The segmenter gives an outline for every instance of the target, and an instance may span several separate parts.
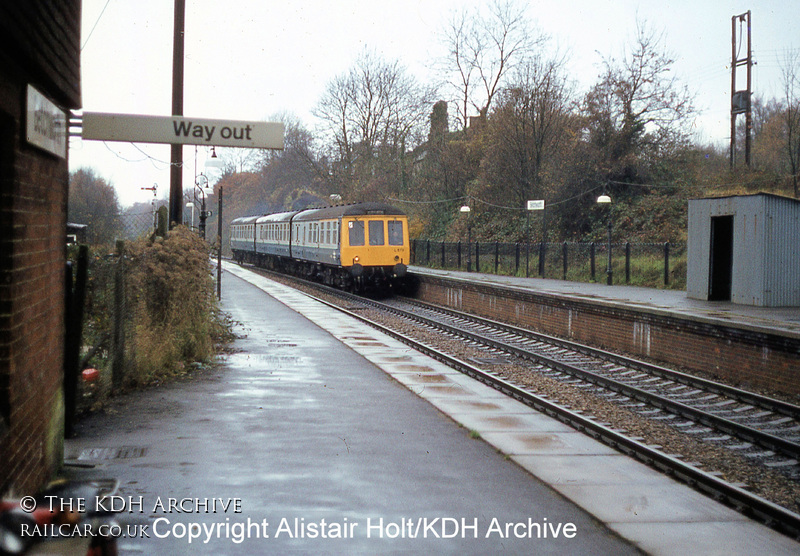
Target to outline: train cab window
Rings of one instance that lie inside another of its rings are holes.
[[[369,244],[374,246],[381,245],[385,245],[384,229],[384,225],[383,221],[379,220],[370,220],[369,223]]]
[[[389,245],[403,245],[403,221],[387,221],[388,229],[388,233]]]
[[[363,246],[365,243],[365,237],[364,222],[356,220],[348,222],[349,232],[349,246]]]

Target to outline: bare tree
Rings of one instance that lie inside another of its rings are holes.
[[[794,196],[800,198],[800,143],[800,52],[795,50],[786,52],[782,66],[782,71],[785,100],[784,120],[785,138],[785,145],[784,149],[792,181]]]
[[[671,72],[674,60],[670,53],[664,49],[664,35],[654,33],[646,24],[637,22],[637,34],[633,48],[620,60],[605,60],[605,69],[598,84],[587,94],[584,105],[588,132],[593,144],[598,150],[598,171],[611,179],[619,179],[630,174],[643,152],[656,157],[685,142],[694,112],[693,97]]]
[[[224,167],[223,174],[248,172],[253,170],[257,167],[260,157],[260,149],[239,148],[235,147],[231,148],[220,148],[215,149],[216,154],[224,162]]]
[[[87,225],[87,241],[91,244],[101,244],[112,243],[120,231],[120,224],[119,217],[120,209],[116,192],[112,185],[102,178],[96,175],[91,168],[81,168],[70,174],[69,191],[68,218],[70,222]]]
[[[526,15],[526,5],[513,0],[494,0],[489,9],[489,13],[484,15],[476,11],[469,12],[463,9],[453,13],[449,22],[440,34],[439,38],[446,51],[444,58],[440,60],[438,65],[447,75],[447,82],[456,94],[457,118],[462,129],[467,130],[470,112],[485,117],[489,110],[496,95],[501,89],[508,74],[532,52],[535,46],[544,40],[544,36],[531,34],[532,26]]]
[[[513,194],[518,206],[523,206],[524,200],[544,197],[544,171],[546,167],[553,168],[563,157],[560,152],[570,134],[567,129],[572,119],[573,88],[564,74],[564,56],[556,55],[551,58],[538,57],[530,58],[525,65],[519,68],[511,85],[501,93],[500,99],[490,121],[490,132],[492,139],[488,148],[486,168],[494,174],[486,179],[488,183],[504,184],[504,195]]]
[[[389,187],[397,187],[403,169],[398,167],[406,150],[424,140],[428,113],[435,98],[432,89],[422,86],[397,62],[385,62],[366,50],[359,58],[349,72],[332,80],[314,111],[314,115],[321,120],[324,135],[329,139],[332,162],[330,169],[333,177],[339,182],[343,191],[359,182],[368,182],[379,171],[392,174],[400,170],[400,174],[389,177]]]

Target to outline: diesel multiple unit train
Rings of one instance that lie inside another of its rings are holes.
[[[249,263],[280,272],[315,280],[343,289],[366,292],[371,291],[383,292],[403,287],[410,254],[407,217],[401,210],[384,203],[367,202],[357,204],[333,206],[234,219],[230,226],[230,243],[234,260],[239,263]]]

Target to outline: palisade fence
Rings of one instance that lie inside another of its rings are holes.
[[[521,277],[538,277],[583,282],[608,283],[609,244],[600,242],[582,243],[574,242],[550,243],[451,242],[417,239],[411,241],[411,264],[439,269],[469,271]],[[611,283],[675,289],[684,289],[686,282],[686,245],[682,243],[611,243]]]
[[[96,401],[106,398],[112,390],[122,386],[133,355],[126,340],[130,337],[133,327],[133,315],[129,308],[127,291],[130,263],[125,255],[124,241],[119,240],[115,249],[111,247],[95,247],[89,250],[85,244],[73,247],[68,251],[67,276],[67,298],[68,316],[67,329],[73,331],[73,337],[68,339],[67,351],[74,351],[73,360],[66,362],[65,370],[68,379],[64,382],[76,384],[77,391],[66,392],[67,419],[68,425],[79,414],[90,408]],[[101,370],[96,380],[88,383],[78,379],[78,374],[87,367],[94,367]]]

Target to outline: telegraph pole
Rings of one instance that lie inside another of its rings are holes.
[[[173,65],[172,98],[172,116],[183,116],[184,49],[185,0],[175,0],[174,7]],[[183,206],[182,197],[182,168],[183,162],[182,155],[184,147],[180,144],[171,144],[170,170],[169,225],[181,223],[182,219],[182,210]]]
[[[736,140],[736,118],[738,114],[745,114],[745,162],[749,169],[750,164],[752,121],[751,105],[752,89],[752,66],[751,21],[751,13],[748,9],[746,13],[732,17],[732,47],[731,70],[731,125],[730,148],[730,167],[735,168]],[[746,90],[737,90],[737,67],[746,65]],[[742,24],[746,24],[746,53],[744,57],[739,57],[743,39],[741,28]],[[737,20],[741,25],[737,34]]]

